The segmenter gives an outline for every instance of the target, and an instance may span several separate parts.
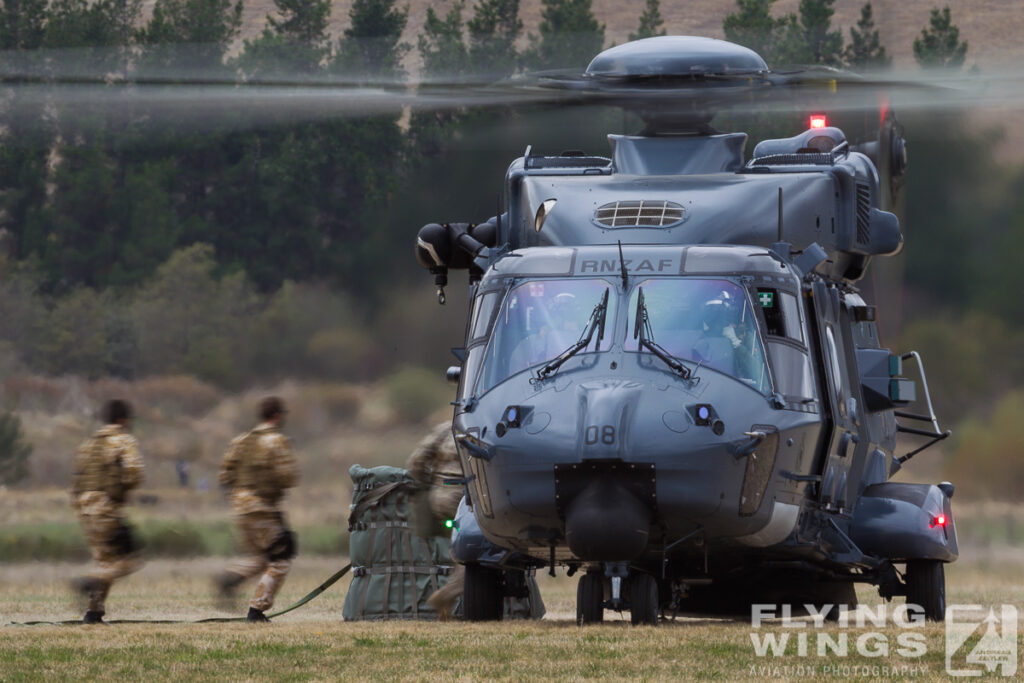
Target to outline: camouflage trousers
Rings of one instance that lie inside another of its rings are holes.
[[[277,512],[253,512],[237,516],[237,524],[241,537],[243,556],[235,560],[228,566],[227,571],[244,579],[262,574],[257,586],[250,607],[263,612],[271,607],[278,592],[283,585],[291,566],[291,560],[295,553],[294,537],[285,525],[282,515]]]
[[[122,517],[108,514],[80,514],[79,519],[96,566],[87,575],[82,585],[86,587],[88,598],[88,610],[105,613],[105,602],[114,581],[141,569],[144,563],[139,556],[139,548],[133,536],[131,529]]]
[[[446,621],[453,619],[456,604],[463,594],[465,579],[465,566],[456,563],[455,571],[448,578],[447,583],[427,598],[427,603],[437,612],[439,620]]]

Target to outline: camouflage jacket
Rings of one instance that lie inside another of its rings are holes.
[[[72,504],[80,514],[95,515],[118,515],[129,491],[139,486],[143,480],[143,466],[137,439],[117,424],[104,426],[80,446],[75,456],[71,492]]]
[[[435,427],[418,445],[407,462],[407,469],[411,477],[427,487],[429,507],[435,522],[439,523],[444,520],[454,518],[463,490],[462,486],[444,482],[462,479],[463,473],[451,431],[451,422],[446,422]]]
[[[219,479],[220,483],[230,490],[232,508],[236,514],[278,511],[280,502],[286,489],[296,486],[298,474],[290,442],[277,427],[269,423],[262,423],[253,430],[234,439],[223,459]]]
[[[409,458],[406,467],[411,477],[424,484],[439,486],[443,484],[443,480],[463,477],[462,470],[452,432],[452,422],[446,422],[436,426],[428,435],[421,440]]]

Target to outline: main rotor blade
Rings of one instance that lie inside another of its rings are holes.
[[[741,113],[802,113],[819,109],[834,112],[876,110],[883,104],[902,112],[968,112],[983,109],[1024,109],[1024,74],[1005,70],[979,73],[906,70],[860,75],[821,68],[783,70],[757,76],[614,80],[565,71],[529,74],[493,83],[493,74],[441,74],[407,83],[397,74],[316,71],[281,65],[264,73],[242,77],[234,67],[197,65],[192,53],[200,53],[205,46],[172,46],[144,53],[140,48],[96,48],[0,52],[0,116],[24,124],[57,118],[67,124],[99,115],[127,124],[206,128],[242,128],[420,111],[535,106],[614,106],[637,110],[726,111]]]
[[[612,79],[588,78],[576,75],[549,77],[542,75],[526,87],[534,89],[550,89],[572,93],[577,101],[614,105],[637,110],[687,108],[703,111],[729,110],[734,111],[781,113],[828,107],[831,111],[876,110],[882,101],[900,110],[929,110],[970,111],[990,107],[1021,108],[1024,104],[1024,75],[1018,72],[908,71],[879,72],[865,75],[818,67],[768,73],[760,76],[702,76],[694,78],[650,78]]]

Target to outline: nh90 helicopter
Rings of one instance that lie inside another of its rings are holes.
[[[449,268],[469,269],[471,301],[460,365],[448,371],[459,384],[453,423],[467,490],[453,532],[453,553],[466,567],[465,613],[469,620],[500,619],[503,594],[516,591],[523,569],[562,565],[580,574],[576,614],[580,623],[602,621],[604,609],[630,610],[633,623],[657,623],[660,614],[744,610],[753,602],[855,604],[854,582],[874,583],[884,598],[903,595],[933,621],[944,618],[944,564],[958,558],[951,486],[889,482],[905,460],[945,436],[934,416],[919,355],[880,348],[873,308],[855,286],[875,256],[895,255],[903,246],[898,218],[888,211],[907,160],[901,129],[892,114],[885,112],[878,140],[855,147],[820,115],[795,137],[761,141],[744,164],[745,133],[718,133],[709,124],[717,109],[766,94],[821,85],[821,78],[772,73],[756,52],[721,40],[662,36],[624,44],[597,55],[581,78],[555,78],[541,85],[637,110],[647,125],[639,136],[610,135],[610,157],[571,152],[546,157],[528,150],[507,169],[501,214],[482,223],[426,224],[417,238],[417,258],[445,286]],[[928,414],[909,412],[917,386],[903,375],[904,361],[917,364]],[[894,452],[900,431],[929,438],[925,446],[900,457]]]

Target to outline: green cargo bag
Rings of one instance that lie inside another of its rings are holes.
[[[445,537],[425,539],[415,535],[410,527],[410,497],[418,487],[405,469],[382,466],[368,469],[354,464],[349,471],[354,486],[353,499],[349,514],[350,552],[353,578],[344,602],[343,615],[344,620],[437,619],[437,614],[426,602],[427,598],[445,583],[453,568],[449,555],[449,541]]]

